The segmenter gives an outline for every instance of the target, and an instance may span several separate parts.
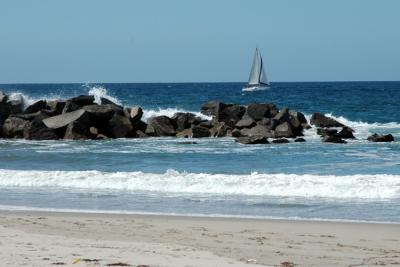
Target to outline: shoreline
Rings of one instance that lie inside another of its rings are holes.
[[[292,263],[296,266],[349,266],[381,264],[387,266],[395,266],[400,263],[400,226],[396,224],[286,220],[178,216],[162,215],[147,215],[49,212],[31,211],[8,211],[0,210],[0,226],[2,238],[0,254],[6,266],[20,266],[24,264],[31,266],[52,266],[63,263],[64,266],[106,266],[113,263],[125,263],[134,266],[142,264],[150,266],[289,266],[282,263]]]
[[[40,208],[21,206],[14,206],[0,205],[0,215],[3,213],[20,213],[55,214],[86,215],[84,214],[102,215],[106,216],[110,215],[144,216],[166,217],[187,218],[219,219],[252,220],[280,221],[287,222],[308,222],[331,223],[367,224],[390,225],[400,225],[400,222],[394,221],[374,221],[362,220],[340,219],[309,218],[293,217],[262,216],[243,215],[205,214],[192,214],[170,213],[145,212],[141,211],[108,210],[63,209],[51,208]]]

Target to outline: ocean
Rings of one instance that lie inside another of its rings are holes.
[[[274,218],[391,222],[400,223],[400,82],[324,82],[294,83],[273,83],[270,90],[242,93],[242,83],[69,84],[2,84],[0,89],[9,94],[22,94],[27,105],[39,99],[63,99],[83,94],[107,97],[114,102],[127,106],[140,105],[144,110],[144,120],[157,115],[171,116],[176,112],[192,112],[202,116],[199,112],[201,104],[213,99],[229,103],[249,104],[255,102],[273,102],[280,108],[287,107],[302,112],[309,118],[313,112],[325,113],[354,129],[357,140],[351,140],[346,144],[334,144],[322,143],[314,128],[305,131],[306,143],[255,145],[236,144],[233,138],[205,138],[196,140],[196,144],[182,143],[182,139],[170,138],[127,139],[80,141],[52,141],[0,140],[0,209],[79,211],[94,212],[132,213]],[[366,141],[368,135],[375,133],[391,133],[397,141],[392,143],[374,143]]]

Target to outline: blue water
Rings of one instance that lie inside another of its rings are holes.
[[[247,146],[235,143],[231,138],[208,138],[196,140],[197,144],[182,144],[180,138],[125,139],[100,141],[46,141],[0,140],[0,206],[51,209],[69,209],[191,214],[209,214],[295,218],[341,219],[400,222],[400,82],[346,82],[316,83],[274,83],[271,90],[243,93],[241,83],[128,84],[14,84],[0,85],[1,89],[7,93],[22,93],[27,103],[44,98],[50,99],[65,98],[88,93],[106,96],[126,106],[139,105],[144,108],[146,118],[162,114],[171,116],[176,111],[198,112],[202,103],[212,99],[230,103],[273,102],[281,108],[286,106],[309,115],[316,111],[327,113],[356,130],[357,139],[346,144],[322,144],[314,128],[305,132],[306,143],[275,144]],[[392,133],[397,141],[393,143],[372,143],[365,141],[366,137],[374,132],[381,133]]]

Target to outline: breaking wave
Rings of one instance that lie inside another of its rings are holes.
[[[0,187],[65,188],[82,189],[92,191],[101,190],[132,191],[148,191],[168,193],[200,194],[238,195],[286,197],[328,198],[341,199],[393,199],[400,198],[400,175],[378,174],[374,175],[346,175],[342,176],[330,175],[316,175],[306,174],[302,175],[290,174],[271,174],[255,173],[239,175],[235,174],[216,174],[179,172],[174,170],[169,170],[164,173],[122,172],[76,171],[42,171],[10,170],[2,169],[0,173]]]

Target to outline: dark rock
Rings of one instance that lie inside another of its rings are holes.
[[[9,138],[23,138],[24,136],[24,131],[27,126],[28,126],[29,122],[29,121],[18,117],[10,116],[4,122],[2,129],[2,135]]]
[[[11,114],[17,114],[22,113],[24,104],[24,102],[23,98],[21,94],[15,94],[11,96],[13,97],[8,97],[7,104],[9,108]]]
[[[307,141],[303,138],[297,138],[293,141],[296,142],[305,142]]]
[[[287,122],[289,118],[289,110],[286,106],[285,108],[281,110],[278,114],[273,117],[273,119],[279,122],[280,124],[284,122]]]
[[[52,129],[56,129],[64,127],[73,122],[81,118],[81,117],[84,118],[89,115],[84,109],[80,109],[75,111],[51,117],[43,120],[43,122],[48,128]]]
[[[333,136],[325,136],[322,140],[323,142],[336,143],[341,143],[343,144],[348,143],[346,141],[340,138]]]
[[[273,143],[290,143],[290,141],[289,140],[284,138],[279,138],[281,139],[276,139],[271,142]]]
[[[230,127],[225,124],[227,123],[221,122],[215,122],[213,127],[210,131],[212,137],[223,137],[228,135],[228,131],[232,129]]]
[[[141,107],[137,106],[135,106],[130,108],[129,117],[132,123],[133,124],[135,124],[142,120],[141,119],[143,115],[143,111]]]
[[[121,109],[122,111],[123,107],[121,105],[117,104],[110,100],[106,98],[102,97],[100,99],[100,104],[103,105],[111,105],[118,109]]]
[[[55,140],[59,139],[59,137],[55,131],[51,129],[47,128],[40,117],[41,116],[37,116],[34,120],[27,125],[24,131],[24,137],[25,139],[36,140]]]
[[[310,121],[311,124],[316,126],[319,127],[323,127],[327,128],[334,127],[344,127],[346,126],[332,118],[328,117],[327,118],[324,114],[318,113],[313,113],[311,118]]]
[[[276,134],[267,127],[262,125],[256,125],[255,127],[248,129],[249,128],[245,128],[241,130],[241,134],[244,136],[262,136],[268,138],[274,138]]]
[[[92,136],[90,132],[90,114],[82,109],[83,112],[81,116],[68,124],[66,130],[65,129],[64,139],[77,140],[82,140],[91,139]],[[66,114],[62,114],[61,116],[65,115]],[[46,119],[42,121],[45,122]]]
[[[343,127],[341,131],[334,135],[337,137],[344,139],[355,139],[355,137],[354,137],[352,129],[351,129],[347,127]]]
[[[157,116],[159,117],[154,117],[149,119],[147,128],[152,128],[155,136],[175,136],[176,132],[174,122],[173,120],[166,116]],[[146,129],[146,133],[147,135],[147,131]]]
[[[113,117],[116,112],[115,107],[109,104],[104,105],[100,105],[95,104],[91,105],[85,106],[82,109],[89,113],[92,122],[97,125],[102,126],[103,126],[107,125],[108,121]]]
[[[74,121],[67,126],[66,131],[64,137],[64,139],[75,140],[84,140],[91,139],[91,134],[88,127],[83,123],[78,121]]]
[[[377,142],[393,142],[394,140],[394,139],[393,135],[389,134],[385,135],[380,135],[376,133],[375,133],[367,138],[368,141]]]
[[[262,136],[250,136],[248,137],[240,137],[235,140],[236,142],[244,144],[267,144],[269,143],[267,138]]]
[[[112,136],[112,137],[117,138],[121,138],[130,137],[134,135],[133,132],[133,127],[131,122],[130,119],[125,116],[117,114],[113,114],[115,115],[109,120],[108,125],[108,129]]]
[[[42,100],[39,100],[26,108],[23,113],[26,114],[34,113],[48,108],[46,101]]]
[[[148,136],[144,131],[140,130],[136,130],[135,133],[135,137],[140,138],[147,138]]]
[[[93,104],[95,99],[94,96],[85,95],[82,95],[69,99],[69,101],[81,107]]]
[[[269,118],[273,117],[278,114],[278,110],[276,106],[274,104],[270,104],[260,103],[262,104],[257,103],[253,103],[253,104],[248,105],[246,113],[247,115],[256,121],[258,121],[264,118]]]
[[[188,144],[199,144],[197,142],[193,141],[185,141],[181,142],[177,142],[177,144],[187,145]]]
[[[233,128],[236,124],[243,116],[246,110],[247,109],[243,106],[237,105],[231,105],[233,106],[228,106],[218,113],[217,118],[217,120],[221,122],[225,122],[226,125]]]
[[[71,112],[81,109],[81,106],[80,106],[76,104],[70,100],[69,100],[67,101],[66,101],[61,113],[62,113],[62,114]]]
[[[300,123],[301,124],[308,124],[308,122],[304,114],[300,112],[294,111],[289,111],[290,116],[291,116],[297,119]]]
[[[261,120],[257,122],[258,125],[262,125],[265,126],[270,127],[271,130],[272,128],[271,124],[272,120],[273,119],[267,118],[262,118]],[[277,126],[276,124],[275,128]]]
[[[334,136],[336,135],[338,131],[336,129],[322,128],[317,128],[317,134],[323,137],[328,136]]]
[[[221,102],[215,101],[209,101],[201,106],[201,113],[206,115],[209,116],[216,116],[220,113],[219,112],[223,110],[227,105]]]
[[[296,137],[295,132],[294,134],[293,127],[287,122],[285,122],[279,125],[275,128],[275,135],[277,138],[281,137],[292,138]]]
[[[256,125],[256,123],[253,118],[247,115],[244,115],[241,120],[240,120],[236,123],[235,127],[239,129],[246,128],[250,128]]]
[[[199,126],[193,126],[191,130],[192,130],[192,137],[195,138],[210,137],[210,130],[207,128]]]
[[[202,127],[209,128],[209,129],[213,128],[213,121],[211,120],[204,120],[206,121],[201,121],[198,125]]]
[[[46,103],[50,111],[52,111],[53,115],[53,116],[61,114],[66,104],[66,101],[62,100],[50,100]]]
[[[243,136],[240,130],[236,129],[232,130],[232,134],[231,132],[232,137],[237,137],[235,138],[239,137],[242,137]]]
[[[8,97],[1,91],[0,92],[0,127],[4,122],[7,119],[11,113],[11,111],[7,102]]]
[[[197,119],[195,119],[196,115],[191,113],[175,113],[172,118],[175,122],[176,127],[176,131],[182,131],[191,127],[192,123]]]

